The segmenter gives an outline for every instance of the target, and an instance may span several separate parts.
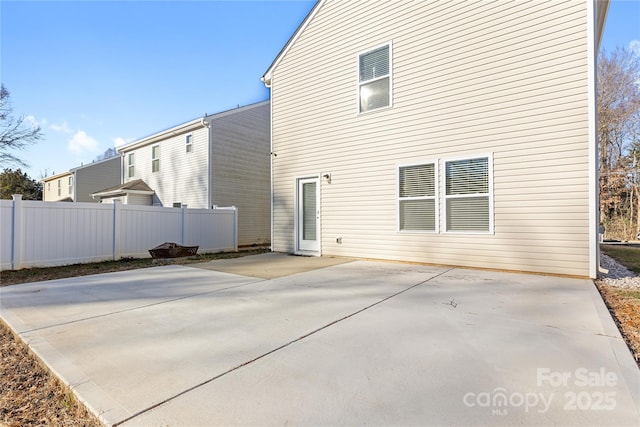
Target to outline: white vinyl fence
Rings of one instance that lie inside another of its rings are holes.
[[[199,252],[237,251],[237,211],[236,207],[209,209],[167,208],[146,206],[124,205],[117,202],[113,204],[23,201],[19,195],[12,200],[0,200],[0,270],[15,269],[38,266],[50,266],[118,259],[126,257],[150,257],[148,250],[165,242],[173,242],[188,246],[199,246]]]

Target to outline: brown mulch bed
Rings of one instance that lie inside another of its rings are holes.
[[[618,326],[639,367],[640,367],[640,289],[631,289],[617,288],[598,282],[598,287],[603,298],[611,314]]]
[[[4,323],[0,320],[0,426],[83,426],[92,427],[103,426],[96,417],[89,413],[83,405],[76,400],[72,392],[54,375],[40,363],[38,358],[33,354],[23,342],[16,337]]]

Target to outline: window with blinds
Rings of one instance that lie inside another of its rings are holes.
[[[128,177],[134,177],[135,173],[135,153],[129,153],[128,156]]]
[[[386,45],[359,55],[359,112],[365,112],[381,108],[387,107],[391,105],[391,76],[390,53],[390,44]]]
[[[406,166],[399,167],[398,191],[399,199],[399,230],[424,231],[436,232],[437,220],[436,193],[436,168],[435,163],[426,163],[426,164]]]
[[[446,231],[459,232],[492,232],[490,197],[491,182],[489,157],[468,159],[451,161],[445,161],[445,215]]]
[[[160,154],[159,145],[157,145],[152,147],[152,172],[157,172],[159,171],[160,163]]]

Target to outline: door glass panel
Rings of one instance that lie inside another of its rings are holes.
[[[303,191],[303,240],[316,240],[316,182],[304,183],[302,191]]]

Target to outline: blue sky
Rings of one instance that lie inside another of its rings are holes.
[[[25,171],[34,179],[46,173],[58,173],[91,161],[110,147],[134,140],[201,116],[268,99],[269,93],[259,79],[316,1],[2,1],[0,7],[0,78],[10,92],[16,115],[23,114],[42,127],[45,139],[19,154],[31,165]],[[640,53],[640,0],[612,0],[602,46],[611,51],[617,46],[635,46]]]

